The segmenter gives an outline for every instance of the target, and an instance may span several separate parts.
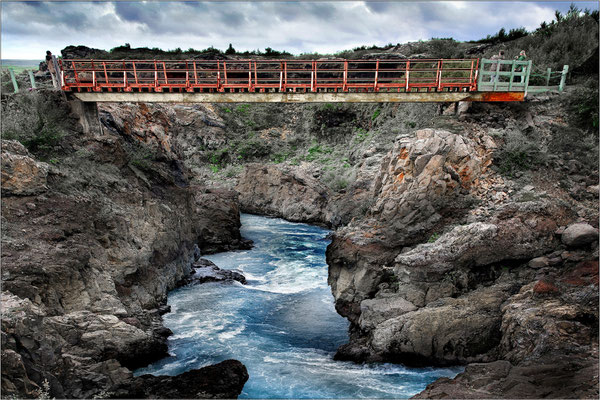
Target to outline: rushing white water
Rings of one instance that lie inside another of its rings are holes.
[[[246,365],[250,377],[240,397],[245,398],[406,398],[424,389],[427,384],[442,376],[454,377],[463,368],[407,368],[401,365],[385,364],[361,365],[349,362],[333,361],[336,348],[347,341],[348,322],[335,312],[333,298],[327,283],[327,268],[325,257],[328,231],[313,226],[251,215],[242,215],[242,236],[254,240],[255,247],[251,250],[216,254],[206,257],[224,269],[239,269],[246,277],[249,283],[208,283],[183,287],[170,292],[168,301],[173,310],[164,316],[164,324],[175,333],[169,339],[170,356],[147,367],[137,370],[135,374],[173,375],[231,358],[239,360]]]

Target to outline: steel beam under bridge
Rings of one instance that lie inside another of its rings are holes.
[[[350,93],[346,92],[338,93],[316,92],[301,93],[295,92],[275,93],[190,93],[186,92],[176,93],[168,93],[118,92],[72,92],[71,95],[84,102],[127,102],[150,103],[341,103],[390,103],[413,102],[450,102],[469,101],[473,102],[518,101],[524,101],[525,92],[403,92],[397,93],[383,92]]]

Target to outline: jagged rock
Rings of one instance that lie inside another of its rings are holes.
[[[600,193],[600,185],[590,185],[592,186],[588,186],[586,189],[587,192],[592,194],[597,198],[599,197]]]
[[[231,270],[223,270],[207,259],[201,259],[192,264],[196,272],[186,280],[190,283],[199,283],[219,281],[230,281],[234,280],[246,285],[246,278],[239,272]]]
[[[327,252],[329,268],[329,281],[335,298],[338,311],[356,324],[360,311],[360,302],[373,293],[384,278],[384,265],[391,263],[403,247],[422,241],[432,228],[443,221],[442,210],[450,208],[454,210],[469,207],[465,196],[476,187],[485,168],[485,162],[490,156],[473,141],[449,132],[424,129],[416,132],[414,137],[400,137],[392,150],[383,159],[380,170],[372,189],[375,202],[364,218],[337,231]]]
[[[149,159],[135,171],[131,166],[132,139],[106,128],[103,136],[92,137],[73,126],[55,156],[62,161],[52,167],[52,173],[46,178],[46,167],[35,162],[19,143],[2,142],[2,190],[30,196],[2,196],[2,359],[9,367],[2,369],[2,394],[29,397],[48,380],[51,398],[92,398],[132,377],[129,368],[136,368],[166,355],[168,330],[162,326],[160,314],[166,300],[166,293],[192,271],[192,263],[197,258],[199,245],[206,250],[231,249],[243,244],[239,231],[239,214],[234,193],[207,190],[187,183],[185,166],[170,149],[168,141],[154,140],[135,144],[136,148],[163,155]],[[34,180],[25,174],[21,182],[15,182],[16,160],[37,169]],[[49,96],[42,99],[47,107],[66,107],[61,96]]]
[[[61,50],[62,58],[66,59],[70,59],[103,58],[109,54],[107,51],[88,47],[82,45],[76,46],[70,45]]]
[[[565,269],[558,275],[525,285],[503,307],[503,316],[502,329],[503,333],[501,349],[504,358],[514,363],[532,360],[547,354],[564,357],[570,354],[586,355],[586,353],[597,354],[597,344],[594,339],[598,331],[598,310],[597,306],[598,296],[598,261],[591,261],[577,264]]]
[[[458,399],[473,399],[510,398],[514,399],[529,398],[537,399],[542,398],[596,398],[598,394],[596,381],[598,370],[594,365],[576,360],[570,361],[565,358],[560,363],[544,362],[533,363],[521,366],[513,366],[510,362],[502,360],[489,363],[477,363],[468,365],[465,370],[454,379],[444,378],[438,379],[413,398],[443,399],[447,398]]]
[[[385,297],[381,298],[369,299],[363,300],[360,304],[360,310],[361,312],[359,322],[360,328],[367,330],[371,329],[385,321],[390,319],[416,310],[418,308],[413,304],[401,297]]]
[[[426,307],[382,322],[373,330],[371,344],[375,353],[382,356],[383,360],[391,360],[411,365],[443,365],[485,360],[488,352],[492,351],[499,343],[501,336],[500,331],[501,317],[500,304],[509,297],[511,284],[504,284],[476,290],[467,295],[456,299],[444,298],[430,304]]]
[[[462,136],[445,131],[429,129],[423,129],[415,132],[415,137],[403,137],[398,140],[393,149],[383,160],[380,172],[375,181],[374,192],[377,200],[370,211],[369,217],[377,220],[382,227],[373,233],[385,236],[386,240],[406,244],[413,243],[433,226],[444,218],[439,212],[448,206],[454,209],[468,206],[464,203],[466,194],[477,186],[481,175],[485,169],[485,162],[491,155],[480,151],[476,143]]]
[[[17,195],[26,196],[38,194],[47,190],[47,177],[49,168],[48,164],[34,160],[31,155],[23,145],[17,141],[7,140],[2,140],[1,165],[1,186],[3,195]]]
[[[571,225],[566,228],[562,234],[561,239],[564,244],[570,247],[578,247],[583,246],[598,240],[598,230],[594,228],[590,225],[586,223],[577,223]]]
[[[544,254],[558,245],[554,233],[557,224],[541,214],[535,218],[534,228],[524,223],[522,219],[517,217],[499,221],[495,224],[475,223],[457,227],[442,236],[433,243],[422,244],[406,252],[376,247],[375,244],[351,248],[348,241],[339,243],[335,241],[328,249],[330,268],[329,280],[340,312],[354,323],[358,323],[361,308],[359,304],[374,293],[382,282],[393,281],[397,288],[386,296],[400,296],[417,307],[421,307],[442,297],[459,295],[470,287],[474,287],[484,279],[494,279],[497,273],[492,269],[486,270],[481,267],[507,259],[527,258],[533,254]],[[342,258],[332,259],[333,254],[341,254],[340,248],[344,248],[344,259],[357,259],[357,252],[361,257],[352,264],[345,264]]]
[[[176,376],[164,376],[144,375],[134,378],[130,381],[110,389],[110,398],[153,398],[176,399],[211,399],[215,398],[228,399],[236,399],[241,392],[243,387],[249,376],[245,366],[237,360],[226,360],[218,364],[198,369],[191,370]]]
[[[220,189],[212,189],[193,186],[195,206],[194,224],[199,227],[200,233],[198,240],[198,245],[204,254],[241,249],[248,249],[252,247],[252,241],[247,240],[242,238],[240,232],[241,223],[239,217],[239,212],[238,193],[232,190]]]
[[[288,220],[322,224],[327,224],[329,220],[326,211],[327,204],[332,194],[330,190],[317,180],[298,170],[285,171],[273,165],[247,164],[236,188],[239,193],[239,199],[242,210],[251,213],[282,217]]]
[[[532,282],[522,287],[520,291],[505,302],[502,308],[502,324],[500,330],[502,337],[499,348],[499,355],[503,360],[483,364],[471,364],[454,379],[443,378],[431,384],[415,398],[598,398],[598,373],[598,262],[594,260],[580,263],[559,270],[553,276],[553,283],[545,282],[543,288],[553,288],[550,292],[540,295],[540,282]]]
[[[528,265],[532,268],[537,269],[547,267],[549,264],[549,259],[546,257],[538,257],[529,261]]]

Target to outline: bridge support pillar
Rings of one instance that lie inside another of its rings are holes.
[[[469,109],[471,105],[471,102],[465,101],[458,101],[456,107],[456,114],[459,116],[466,113]]]
[[[69,104],[73,113],[78,116],[81,125],[84,133],[96,136],[102,136],[103,133],[101,124],[99,118],[97,103],[95,102],[84,102],[75,98],[69,99]]]

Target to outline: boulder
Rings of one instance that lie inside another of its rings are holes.
[[[47,190],[47,177],[49,168],[48,164],[42,162],[36,161],[22,144],[16,141],[8,140],[3,140],[1,147],[1,183],[3,195],[15,195],[26,196],[38,194]]]
[[[241,392],[243,387],[249,376],[245,366],[237,360],[226,360],[218,364],[188,371],[176,376],[164,376],[142,375],[110,389],[110,398],[121,398],[125,399],[138,398],[189,399],[211,399],[215,398],[230,399],[236,399]]]
[[[549,261],[548,257],[547,257],[541,256],[543,257],[537,257],[531,260],[530,260],[528,264],[530,268],[537,269],[546,267],[549,265]]]
[[[575,223],[567,227],[562,234],[561,239],[564,244],[570,247],[579,247],[584,246],[598,240],[598,230],[586,223]]]
[[[446,365],[476,361],[484,361],[488,359],[487,354],[499,344],[501,336],[500,327],[502,315],[499,307],[510,294],[510,285],[504,284],[476,290],[459,298],[443,298],[425,307],[382,322],[372,332],[372,345],[374,352],[384,360],[399,362],[409,365],[425,366],[433,364]]]
[[[246,284],[246,278],[239,272],[231,270],[223,270],[207,259],[201,259],[192,264],[195,272],[193,275],[186,279],[186,283],[201,283],[210,282],[233,281],[237,281],[243,284]]]

